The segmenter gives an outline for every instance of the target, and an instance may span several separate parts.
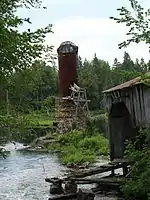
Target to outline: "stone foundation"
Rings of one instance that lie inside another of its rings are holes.
[[[58,98],[56,104],[56,115],[57,127],[57,131],[62,132],[62,133],[72,129],[78,129],[80,130],[85,128],[86,124],[86,118],[85,114],[82,109],[75,104],[73,100],[68,98],[64,99],[65,98]]]

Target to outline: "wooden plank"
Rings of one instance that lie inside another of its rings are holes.
[[[135,87],[135,100],[136,100],[135,104],[137,111],[136,109],[136,114],[138,126],[140,125],[141,121],[141,107],[139,99],[139,94],[138,87],[139,86]]]
[[[149,88],[145,88],[144,91],[144,103],[143,101],[145,108],[145,113],[146,121],[146,125],[149,125],[150,123],[150,92]]]
[[[141,110],[141,121],[142,119],[141,123],[143,126],[146,122],[145,111],[144,99],[143,86],[139,86],[140,88],[140,93],[139,91],[140,95],[139,94],[140,98]]]
[[[136,99],[136,93],[134,89],[133,92],[133,102],[134,112],[134,116],[136,125],[139,125],[138,116],[137,102]]]

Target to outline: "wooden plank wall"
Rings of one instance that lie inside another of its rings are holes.
[[[132,120],[134,125],[139,127],[148,126],[150,125],[150,89],[147,87],[143,85],[138,85],[136,86],[120,90],[120,97],[117,99],[114,98],[114,96],[117,96],[118,92],[118,91],[107,93],[105,95],[106,109],[108,113],[110,113],[112,104],[114,103],[121,102],[123,101],[128,109],[132,117]]]

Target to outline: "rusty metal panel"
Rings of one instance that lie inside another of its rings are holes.
[[[57,50],[58,54],[59,73],[59,85],[60,95],[64,97],[67,96],[69,96],[71,92],[70,89],[69,90],[71,84],[76,83],[77,85],[77,59],[78,47],[74,44],[71,42],[66,41],[68,42],[63,42]]]

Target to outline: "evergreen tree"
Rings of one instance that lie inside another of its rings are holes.
[[[146,72],[148,71],[148,67],[144,60],[144,58],[141,58],[140,63],[141,71],[145,73]]]
[[[126,52],[124,52],[123,62],[121,66],[121,69],[124,70],[129,71],[133,71],[134,69],[134,63],[131,59],[130,55]]]

